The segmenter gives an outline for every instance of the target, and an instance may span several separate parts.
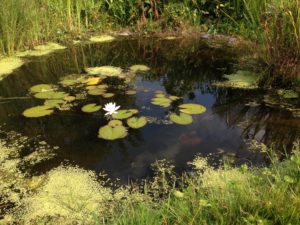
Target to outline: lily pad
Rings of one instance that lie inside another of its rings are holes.
[[[113,127],[109,125],[107,125],[100,128],[98,133],[98,137],[107,140],[113,140],[120,139],[126,137],[128,133],[127,134],[127,129],[123,126],[122,125]]]
[[[42,106],[38,106],[27,109],[23,112],[23,114],[25,117],[34,118],[46,116],[52,114],[54,112],[51,108],[53,107],[45,105],[44,105]]]
[[[139,111],[134,109],[130,109],[128,110],[118,110],[117,113],[112,115],[113,118],[116,119],[126,119],[132,116],[138,112]]]
[[[169,107],[171,104],[172,100],[168,99],[170,98],[161,97],[159,98],[153,98],[151,103],[155,105],[158,105],[164,107]]]
[[[137,92],[134,90],[127,90],[126,93],[128,95],[135,95]]]
[[[95,96],[99,96],[104,94],[106,90],[104,89],[95,88],[93,89],[88,90],[88,94],[91,95]]]
[[[169,99],[173,100],[171,101],[175,101],[179,99],[180,99],[180,97],[174,96],[169,96]]]
[[[131,70],[135,72],[140,71],[143,72],[151,70],[150,69],[148,66],[144,65],[134,65],[130,67],[130,71]]]
[[[87,68],[85,69],[89,75],[94,75],[109,76],[115,76],[120,77],[122,73],[122,69],[120,67],[108,66],[102,66],[100,67],[93,67]]]
[[[48,92],[53,90],[53,86],[49,84],[37,84],[39,85],[35,85],[30,88],[30,92],[35,93],[44,92]]]
[[[91,77],[93,78],[89,78],[81,82],[83,83],[90,86],[90,85],[94,85],[98,84],[101,80],[101,78],[99,77]]]
[[[184,113],[180,113],[180,115],[178,115],[174,113],[173,113],[171,114],[170,115],[170,120],[175,123],[178,124],[183,125],[187,125],[192,123],[193,121],[193,120],[192,116],[189,115]]]
[[[146,117],[131,117],[133,118],[129,118],[127,121],[128,126],[132,128],[137,129],[143,127],[147,124],[147,120]]]
[[[187,114],[201,114],[205,112],[207,108],[202,105],[198,104],[188,103],[189,104],[185,104],[179,105],[180,111]]]
[[[6,75],[10,74],[16,69],[22,66],[24,62],[20,58],[14,57],[10,57],[6,58],[0,59],[0,80],[2,80],[4,75]]]
[[[103,93],[102,96],[104,98],[110,98],[114,96],[116,94],[112,93]]]
[[[74,96],[68,96],[64,97],[64,100],[67,102],[72,102],[76,100],[76,97]]]
[[[108,125],[112,127],[120,126],[124,125],[123,124],[121,120],[113,120],[109,121]]]
[[[166,98],[165,94],[161,93],[158,93],[154,95],[156,96],[154,97],[159,98]]]
[[[70,86],[76,85],[78,82],[78,80],[72,79],[63,79],[65,80],[61,80],[59,83],[62,85],[67,87]]]
[[[81,110],[84,112],[88,113],[92,113],[98,111],[103,107],[94,103],[91,104],[88,104],[82,107]]]
[[[69,95],[68,94],[64,92],[56,92],[52,91],[49,91],[45,92],[40,92],[35,94],[34,96],[39,99],[62,99]]]
[[[59,99],[49,99],[45,101],[44,104],[45,106],[54,107],[58,107],[65,102],[63,101],[65,100]]]
[[[113,36],[107,35],[99,35],[97,36],[92,36],[90,39],[90,41],[99,43],[106,42],[110,42],[114,40],[115,38]]]

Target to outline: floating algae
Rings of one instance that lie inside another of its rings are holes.
[[[112,36],[108,35],[97,35],[99,36],[94,36],[90,37],[89,41],[90,40],[92,42],[102,43],[103,42],[110,42],[116,39]]]
[[[10,74],[16,69],[22,66],[24,62],[20,58],[14,57],[10,57],[6,58],[0,59],[0,81],[5,77],[3,76],[8,75]]]
[[[42,56],[47,55],[54,52],[55,51],[64,49],[67,47],[54,43],[50,42],[44,45],[41,45],[35,46],[33,50],[29,50],[22,52],[18,52],[16,55],[20,57],[40,56]]]

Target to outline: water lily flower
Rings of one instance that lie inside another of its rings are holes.
[[[106,104],[104,108],[102,109],[108,112],[104,115],[109,115],[116,114],[118,109],[120,108],[120,106],[116,106],[116,103],[115,103],[109,102],[111,103]]]

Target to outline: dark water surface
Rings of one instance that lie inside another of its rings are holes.
[[[36,119],[30,119],[22,116],[22,112],[27,108],[35,106],[42,102],[31,97],[27,99],[3,100],[0,106],[0,122],[2,126],[2,131],[16,131],[30,138],[45,141],[52,146],[59,146],[55,158],[39,164],[34,171],[46,171],[66,161],[84,168],[94,170],[98,172],[104,170],[112,177],[117,177],[125,181],[129,178],[141,178],[150,175],[149,165],[156,160],[165,158],[174,161],[178,172],[186,168],[186,163],[194,158],[195,154],[207,155],[211,153],[218,158],[221,152],[234,154],[238,164],[248,162],[259,165],[265,161],[262,155],[248,150],[246,143],[250,140],[255,139],[269,145],[274,142],[279,149],[282,145],[290,146],[300,135],[300,120],[293,117],[291,113],[285,110],[267,106],[262,101],[265,91],[259,90],[242,90],[216,87],[211,84],[221,79],[223,75],[236,72],[240,56],[235,49],[228,47],[213,47],[200,40],[162,40],[149,38],[141,40],[120,40],[109,43],[80,45],[50,55],[45,57],[33,58],[19,70],[4,79],[0,84],[0,97],[15,97],[28,96],[28,89],[35,84],[44,83],[57,83],[61,77],[74,73],[82,73],[85,67],[110,65],[127,68],[135,64],[145,64],[152,68],[150,72],[136,76],[132,85],[138,91],[136,95],[131,96],[119,94],[108,100],[97,97],[90,97],[69,111],[59,112],[47,117]],[[129,134],[126,138],[112,142],[103,140],[97,137],[99,127],[106,124],[107,120],[103,118],[103,113],[85,114],[80,109],[85,103],[96,102],[102,105],[111,101],[115,102],[123,108],[136,108],[140,110],[140,115],[150,116],[154,122],[138,130],[129,129]],[[170,111],[174,111],[181,102],[188,102],[199,103],[208,108],[204,114],[194,116],[194,121],[191,125],[183,126],[172,124],[166,124],[168,120],[167,116]],[[150,104],[156,90],[162,90],[168,94],[183,97],[179,102],[174,104],[169,108],[164,108]]]

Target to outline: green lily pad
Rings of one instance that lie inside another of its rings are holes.
[[[72,102],[76,100],[76,97],[74,96],[68,96],[64,97],[64,100],[67,102]]]
[[[102,94],[102,97],[105,98],[110,98],[114,96],[116,94],[112,93],[106,93]]]
[[[94,85],[96,85],[101,82],[102,79],[99,77],[92,77],[87,79],[82,81],[82,83],[83,83],[89,86]]]
[[[63,79],[65,80],[61,80],[59,83],[62,85],[67,87],[70,86],[76,85],[78,82],[78,80],[74,79]]]
[[[173,100],[171,101],[175,101],[179,99],[180,99],[180,97],[174,96],[169,96],[169,99]]]
[[[98,137],[107,140],[113,140],[120,139],[126,137],[128,133],[127,134],[127,129],[123,126],[122,125],[113,127],[109,125],[107,125],[100,128],[98,133]]]
[[[143,72],[151,70],[150,69],[148,66],[144,65],[134,65],[130,67],[130,71],[131,70],[135,72],[140,71]]]
[[[88,94],[91,95],[95,96],[99,96],[104,94],[106,90],[104,89],[95,88],[93,89],[88,90]]]
[[[64,92],[59,92],[50,91],[46,92],[40,92],[35,94],[34,96],[39,99],[62,99],[69,95],[68,94]]]
[[[87,68],[85,69],[89,75],[96,75],[107,76],[112,77],[110,76],[115,76],[119,77],[122,76],[122,69],[120,67],[108,66],[102,66],[100,67],[93,67]]]
[[[107,35],[97,35],[99,36],[94,36],[90,37],[90,41],[100,43],[106,42],[110,42],[114,40],[115,38],[113,36]]]
[[[193,120],[192,116],[189,115],[184,113],[180,113],[180,115],[174,114],[176,113],[171,113],[170,116],[170,120],[175,123],[178,124],[183,125],[187,125],[192,123],[193,121]]]
[[[30,88],[30,92],[35,93],[44,92],[48,92],[53,90],[53,86],[49,84],[37,84],[39,85],[35,85]]]
[[[154,97],[159,98],[166,98],[165,94],[161,93],[158,93],[154,95],[156,96]]]
[[[125,94],[130,95],[135,95],[137,92],[134,90],[129,90],[125,92],[127,93]]]
[[[36,118],[46,116],[52,114],[54,112],[51,108],[53,107],[44,105],[42,106],[38,106],[27,109],[23,112],[23,115],[26,117],[32,118]]]
[[[131,117],[133,118],[129,118],[127,121],[128,126],[132,128],[137,129],[143,127],[147,124],[147,120],[146,117]]]
[[[123,126],[123,124],[121,120],[113,120],[109,121],[108,125],[112,127],[121,126]]]
[[[151,103],[155,105],[158,105],[164,107],[169,107],[171,104],[172,100],[168,99],[170,98],[161,97],[159,98],[153,98]]]
[[[299,98],[299,94],[295,91],[291,90],[285,90],[281,89],[277,91],[278,95],[280,95],[282,97],[286,99],[294,99]]]
[[[103,107],[94,103],[91,104],[88,104],[82,107],[81,110],[84,112],[88,113],[92,113],[98,111]]]
[[[49,99],[45,101],[44,104],[45,106],[54,107],[58,107],[65,102],[63,101],[65,100],[59,99]]]
[[[180,111],[187,114],[201,114],[205,112],[207,108],[202,105],[198,104],[188,103],[189,104],[185,104],[179,105]]]
[[[134,109],[130,109],[128,110],[118,110],[117,113],[112,115],[113,118],[116,119],[126,119],[132,116],[138,112],[139,111]]]

